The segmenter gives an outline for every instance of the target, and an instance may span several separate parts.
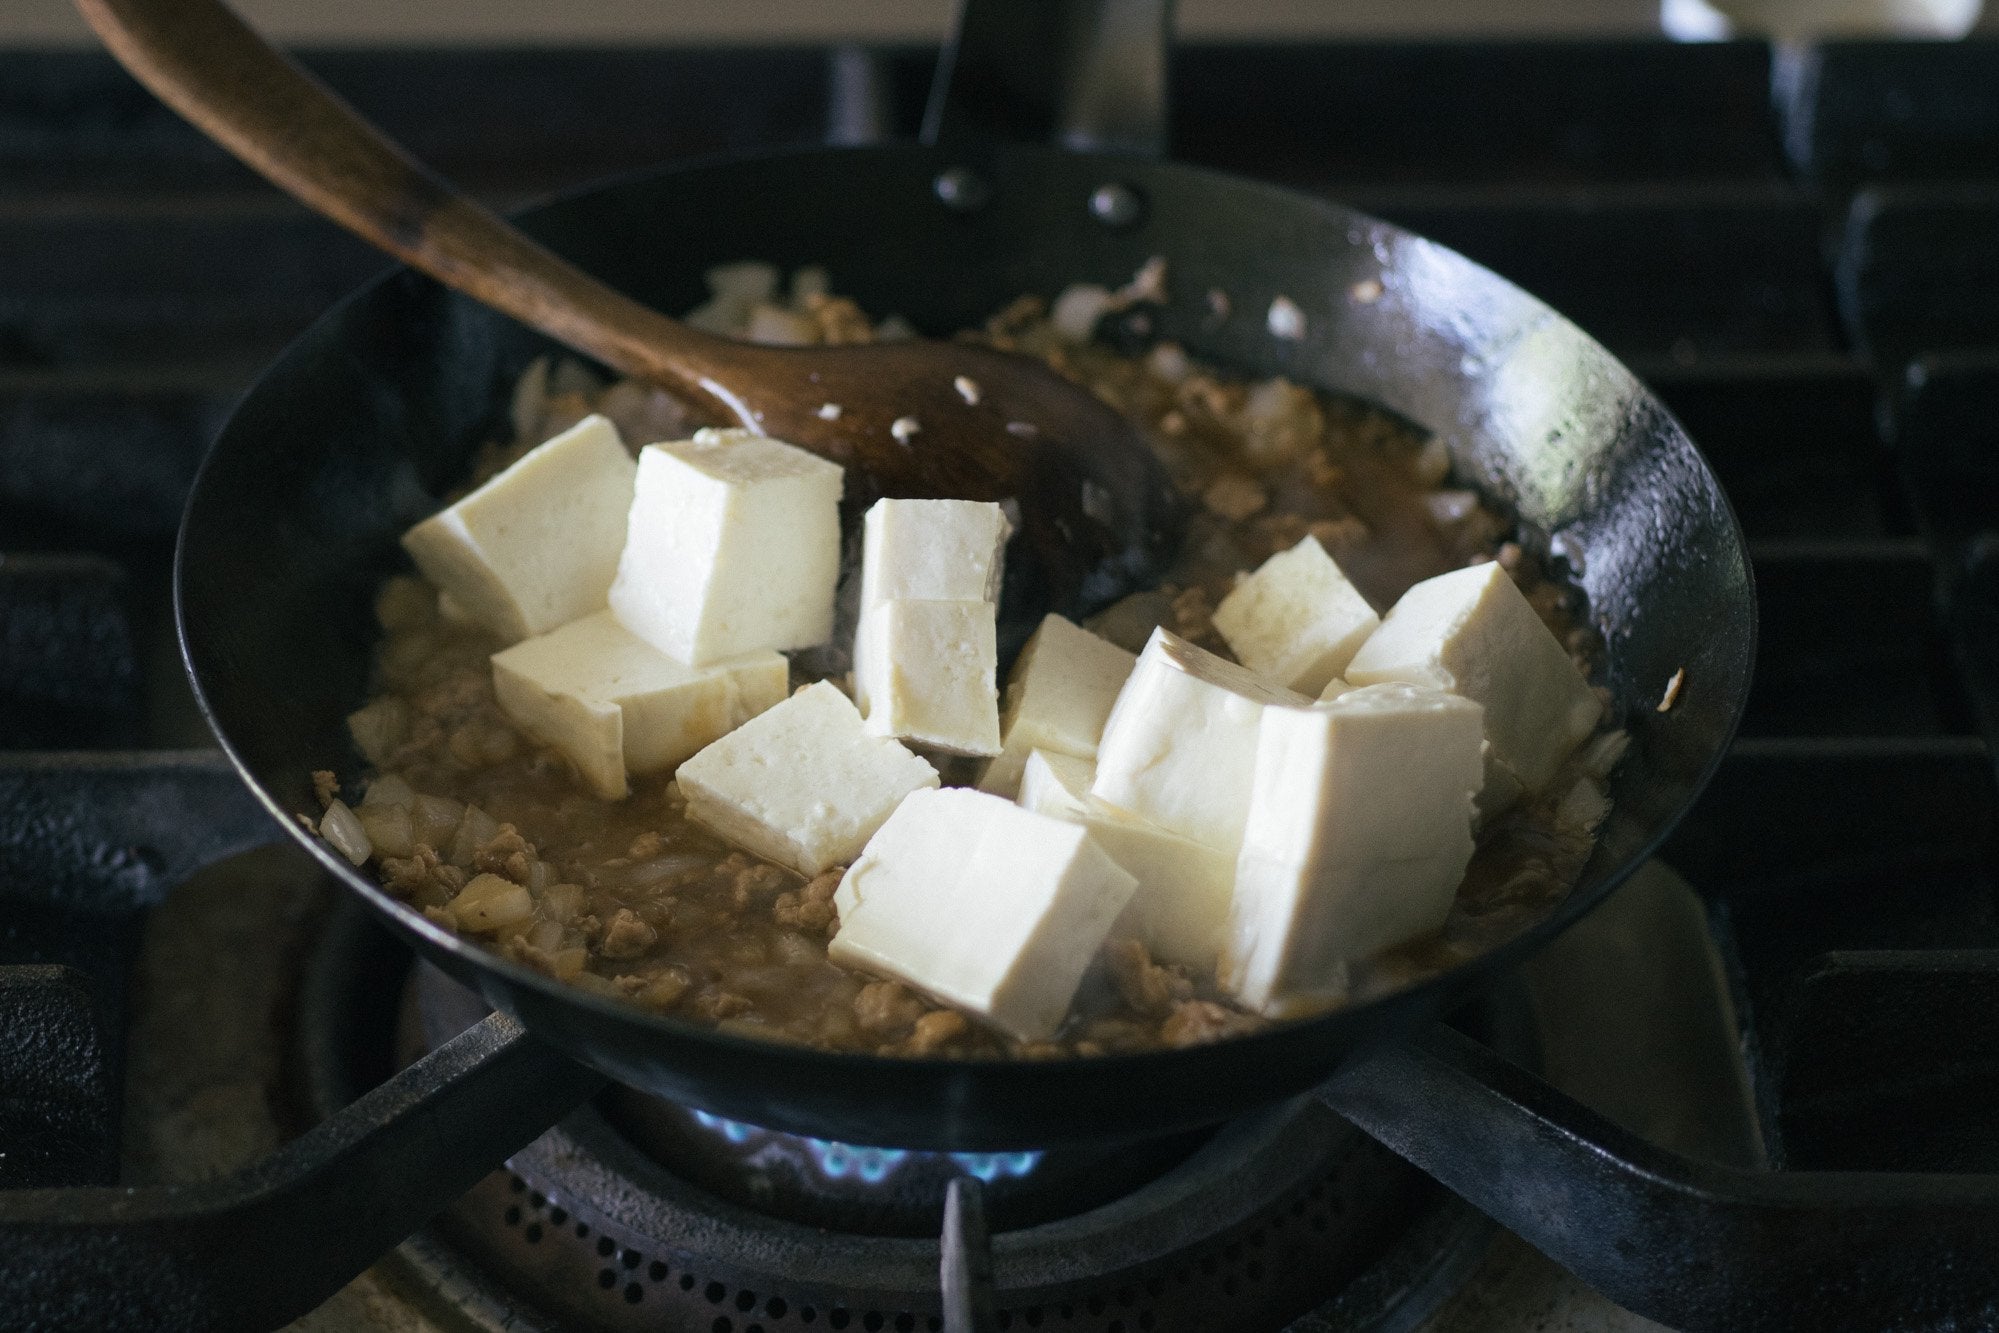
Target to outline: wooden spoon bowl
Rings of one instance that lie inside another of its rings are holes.
[[[1022,540],[1012,553],[1001,635],[1015,643],[1050,608],[1078,615],[1158,580],[1177,541],[1183,505],[1138,429],[1086,390],[1029,358],[967,343],[922,340],[846,346],[766,347],[691,329],[613,290],[546,249],[427,170],[216,0],[77,0],[80,11],[123,65],[167,103],[236,156],[312,208],[430,276],[529,325],[618,372],[668,387],[712,415],[811,450],[849,469],[848,499],[864,504],[879,496],[937,496],[1017,502]]]

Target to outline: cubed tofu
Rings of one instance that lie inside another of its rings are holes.
[[[868,734],[854,706],[835,685],[822,681],[801,690],[682,763],[676,775],[691,819],[736,845],[809,876],[851,861],[909,792],[939,786],[936,770],[893,739]]]
[[[1477,800],[1477,816],[1474,821],[1474,828],[1481,827],[1493,817],[1514,805],[1523,793],[1522,783],[1507,769],[1494,761],[1491,744],[1487,741],[1483,748],[1483,781]],[[1328,684],[1319,696],[1319,703],[1329,702],[1347,692],[1361,688],[1344,679],[1336,679]]]
[[[1261,721],[1252,798],[1236,872],[1227,943],[1217,976],[1245,1006],[1275,1017],[1306,1011],[1340,998],[1348,964],[1441,927],[1473,851],[1472,808],[1482,780],[1482,725],[1479,705],[1440,690],[1398,682],[1354,688],[1309,708],[1267,708]]]
[[[536,448],[465,497],[405,532],[401,542],[419,569],[459,613],[510,643],[541,634],[605,608],[626,536],[626,518],[634,497],[636,466],[612,422],[594,414]]]
[[[1261,714],[1268,705],[1305,706],[1311,701],[1162,629],[1156,629],[1117,699],[1103,732],[1091,794],[1122,810],[1234,857],[1238,850],[1248,809]]]
[[[1000,721],[1001,753],[986,766],[978,784],[981,790],[1008,797],[1016,795],[1028,756],[1035,748],[1094,761],[1106,722],[1118,695],[1136,664],[1137,656],[1055,614],[1048,614],[1027,642],[1015,663],[1003,697]]]
[[[1019,803],[1025,808],[1082,825],[1110,857],[1137,880],[1136,889],[1111,933],[1141,939],[1156,960],[1182,964],[1205,974],[1214,968],[1226,934],[1235,869],[1234,858],[1108,806],[1089,794],[1095,766],[1090,760],[1038,750],[1031,752],[1020,787]]]
[[[1004,548],[1011,527],[997,503],[947,499],[888,499],[878,500],[864,515],[860,599],[860,614],[891,600],[956,601],[998,601]]]
[[[1399,680],[1461,695],[1483,706],[1487,747],[1486,790],[1479,807],[1485,816],[1497,814],[1521,794],[1532,796],[1545,789],[1563,760],[1593,731],[1601,717],[1601,704],[1566,652],[1501,566],[1490,561],[1425,580],[1408,589],[1348,665],[1344,677],[1356,686]]]
[[[810,647],[832,636],[834,590],[840,566],[839,502],[844,474],[839,466],[786,443],[740,430],[703,430],[689,441],[648,445],[640,454],[625,546],[609,596],[610,607],[627,628],[670,656],[696,666],[758,650]]]
[[[879,880],[906,888],[915,866],[933,865],[941,884],[955,883],[959,862],[989,815],[989,806],[976,791],[958,786],[922,790],[905,799],[898,811],[915,799],[923,814],[898,819],[894,812],[869,841],[861,858],[854,861],[835,889],[833,903],[841,923],[850,920],[858,910],[863,893]]]
[[[1315,537],[1308,535],[1292,548],[1272,556],[1224,597],[1213,614],[1213,624],[1242,664],[1277,683],[1312,696],[1319,693],[1346,668],[1355,653],[1380,624],[1377,614]]]
[[[526,733],[566,755],[595,792],[612,800],[626,795],[630,776],[667,770],[786,697],[789,663],[776,652],[754,653],[696,669],[674,661],[631,634],[606,610],[520,643],[491,657],[495,692],[502,709]]]
[[[998,504],[956,499],[888,499],[879,500],[864,516],[859,606],[853,655],[855,698],[872,730],[958,753],[987,756],[997,752],[996,652],[992,627],[1009,524]],[[890,617],[886,608],[900,602],[932,604]]]
[[[1046,1040],[1056,1034],[1066,1017],[1081,979],[1134,890],[1134,882],[1079,825],[1025,810],[983,792],[956,790],[916,793],[907,798],[848,872],[850,912],[844,912],[827,954],[833,961],[903,981],[944,1004],[970,1013],[1020,1041]]]
[[[872,607],[862,619],[855,657],[854,689],[868,730],[957,754],[987,756],[1000,752],[996,666],[995,607],[990,601],[891,600]]]

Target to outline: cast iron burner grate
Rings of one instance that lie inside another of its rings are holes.
[[[992,1193],[988,1214],[1040,1217],[1030,1225],[995,1227],[996,1326],[1098,1333],[1172,1333],[1277,1326],[1316,1308],[1338,1328],[1376,1328],[1391,1315],[1411,1326],[1464,1279],[1493,1235],[1493,1225],[1315,1101],[1304,1098],[1191,1137],[1070,1152],[1047,1178],[1032,1170]],[[692,1182],[745,1174],[740,1146],[721,1133],[661,1139],[655,1127],[682,1110],[613,1086],[488,1176],[453,1207],[439,1229],[460,1259],[529,1297],[528,1308],[601,1329],[943,1329],[938,1277],[947,1172],[885,1173],[881,1192],[904,1194],[896,1207],[865,1216],[850,1209],[854,1190],[831,1178],[746,1208]],[[432,968],[417,967],[407,989],[404,1044],[434,1048],[480,1020],[486,1006]],[[1514,992],[1487,1034],[1518,1059],[1532,1059],[1521,998]],[[365,1021],[335,1011],[343,992],[324,991],[303,1021],[365,1039]],[[387,942],[355,914],[326,936],[336,950],[382,950]],[[328,976],[383,975],[381,961],[351,959],[322,967]],[[332,1068],[312,1079],[335,1110],[349,1092]],[[829,1199],[877,1230],[827,1229]],[[923,1237],[883,1233],[921,1218]],[[337,1044],[321,1037],[306,1049],[333,1054]]]
[[[1423,1180],[1394,1181],[1406,1194],[1385,1208],[1375,1162],[1340,1160],[1357,1131],[1309,1102],[1231,1125],[1183,1164],[1109,1208],[1005,1237],[994,1253],[996,1278],[1008,1292],[997,1326],[1115,1333],[1277,1327],[1345,1288],[1352,1329],[1379,1326],[1354,1307],[1371,1298],[1412,1321],[1452,1291],[1482,1255],[1492,1225]],[[513,1160],[514,1170],[487,1178],[455,1206],[442,1229],[454,1248],[489,1273],[502,1273],[534,1310],[604,1329],[845,1327],[941,1330],[937,1243],[843,1236],[779,1222],[729,1206],[636,1159],[602,1118],[584,1111]],[[1219,1190],[1232,1213],[1249,1204],[1248,1217],[1214,1234],[1153,1253],[1129,1253],[1124,1228],[1146,1235],[1162,1211],[1175,1211],[1175,1231],[1207,1222]],[[1249,1164],[1263,1168],[1251,1192],[1226,1173]],[[604,1188],[618,1196],[608,1209],[583,1200]],[[1394,1227],[1392,1246],[1367,1234],[1382,1225]]]

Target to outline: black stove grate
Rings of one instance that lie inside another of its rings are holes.
[[[1999,963],[1993,741],[1999,738],[1999,142],[1999,43],[1680,46],[1618,43],[1190,48],[1176,56],[1174,134],[1182,156],[1333,194],[1454,245],[1552,300],[1650,378],[1713,459],[1750,534],[1762,604],[1763,650],[1743,738],[1668,855],[1708,896],[1728,957],[1771,1165],[1788,1173],[1649,1195],[1614,1170],[1591,1180],[1604,1213],[1594,1238],[1542,1221],[1445,1136],[1398,1145],[1633,1307],[1686,1327],[1974,1327],[1999,1323],[1989,1245],[1999,1228]],[[412,1068],[245,1179],[207,1190],[107,1192],[115,1158],[124,976],[146,907],[199,864],[267,837],[266,819],[205,744],[173,665],[164,576],[181,498],[227,404],[288,336],[381,265],[370,252],[275,197],[96,55],[0,52],[0,492],[0,1233],[9,1249],[0,1290],[29,1326],[220,1327],[294,1314],[590,1089],[498,1024]],[[607,173],[694,155],[914,130],[931,66],[928,51],[324,52],[313,66],[418,153],[489,198],[509,203]],[[1580,1171],[1546,1090],[1445,1043],[1402,1072],[1460,1114],[1476,1110],[1530,1162]],[[476,1135],[477,1160],[445,1166],[409,1154],[412,1112]],[[406,1216],[342,1225],[373,1183],[400,1165]],[[1363,1122],[1436,1116],[1335,1093]],[[527,1087],[504,1124],[478,1114],[476,1096]],[[1763,1187],[1795,1193],[1777,1225],[1742,1200]],[[268,1261],[303,1234],[319,1261],[276,1271]],[[1587,1121],[1614,1163],[1652,1160]],[[1831,1239],[1841,1229],[1876,1249],[1854,1256]]]

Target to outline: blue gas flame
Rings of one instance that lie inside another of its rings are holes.
[[[828,1180],[857,1179],[869,1185],[883,1183],[915,1155],[907,1150],[851,1145],[798,1135],[795,1141],[803,1145],[813,1166]],[[987,1184],[1001,1179],[1025,1177],[1037,1167],[1045,1155],[1039,1150],[999,1153],[952,1153],[948,1156],[961,1170]],[[736,1145],[746,1145],[761,1136],[777,1137],[761,1127],[696,1110],[692,1113],[698,1123]]]
[[[952,1153],[951,1158],[967,1173],[988,1184],[1003,1178],[1017,1178],[1026,1176],[1038,1166],[1044,1155],[1039,1149],[1007,1153]]]

